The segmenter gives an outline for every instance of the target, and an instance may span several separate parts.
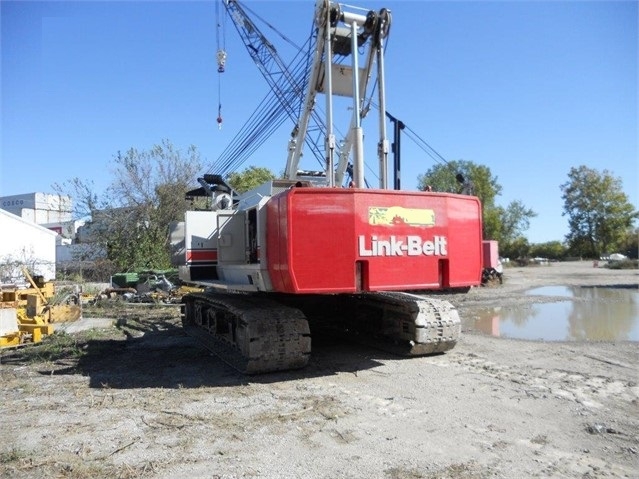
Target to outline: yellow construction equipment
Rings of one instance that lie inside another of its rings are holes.
[[[40,342],[44,336],[52,334],[54,330],[54,323],[70,321],[74,321],[80,318],[82,314],[80,296],[76,294],[71,294],[63,298],[55,300],[55,289],[52,282],[45,282],[39,277],[33,278],[24,267],[23,274],[30,284],[32,288],[22,288],[14,284],[0,284],[0,347],[18,346],[22,344]]]

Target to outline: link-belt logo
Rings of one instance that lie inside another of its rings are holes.
[[[447,256],[447,238],[443,236],[434,236],[432,240],[425,240],[419,236],[411,235],[400,237],[392,235],[387,239],[382,239],[374,235],[367,239],[365,235],[358,235],[358,244],[359,256],[364,257],[397,256],[418,256],[422,255],[431,256]]]

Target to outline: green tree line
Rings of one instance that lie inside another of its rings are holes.
[[[620,252],[636,259],[639,230],[634,226],[639,214],[633,207],[623,189],[622,181],[606,169],[602,172],[583,166],[571,168],[566,182],[559,187],[563,193],[563,215],[568,217],[569,232],[564,241],[553,241],[541,244],[530,244],[525,235],[531,220],[538,214],[517,199],[504,206],[498,205],[496,199],[503,189],[489,167],[468,161],[453,161],[445,164],[439,164],[418,176],[418,189],[423,190],[431,188],[435,191],[459,193],[470,185],[473,193],[481,199],[483,220],[483,238],[498,241],[501,255],[513,258],[542,257],[552,259],[563,259],[567,257],[598,258],[609,253]],[[460,183],[459,178],[465,178],[465,184]]]

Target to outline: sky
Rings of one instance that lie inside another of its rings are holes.
[[[533,243],[562,240],[568,232],[560,186],[568,181],[569,169],[583,165],[618,176],[631,203],[639,210],[638,107],[638,1],[380,1],[348,0],[351,4],[375,10],[385,7],[392,11],[392,25],[386,48],[386,108],[447,160],[464,160],[487,166],[503,188],[496,202],[503,207],[516,199],[537,213],[525,235]],[[192,144],[200,150],[206,173],[269,90],[229,19],[217,29],[219,1],[42,1],[0,1],[1,79],[0,101],[1,119],[0,196],[37,192],[54,192],[53,185],[77,177],[93,182],[96,193],[102,193],[112,178],[113,158],[132,147],[143,151],[167,139],[184,152]],[[257,23],[286,60],[292,60],[277,31],[302,46],[311,31],[314,1],[247,1],[242,2],[276,29]],[[284,168],[291,123],[286,123],[242,167],[263,166],[279,174]],[[402,189],[416,190],[417,176],[438,164],[410,139],[402,137]],[[226,72],[218,75],[215,51],[222,46],[227,52]],[[363,121],[364,134],[378,135],[375,114]],[[364,152],[368,163],[377,164],[375,148]],[[345,108],[336,112],[336,119],[351,119]],[[222,129],[217,126],[218,104],[222,104]]]

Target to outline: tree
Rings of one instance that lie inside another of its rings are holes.
[[[501,242],[508,243],[523,235],[523,232],[529,228],[531,218],[538,215],[532,209],[528,208],[519,200],[514,200],[504,209],[499,207],[500,213],[499,237]]]
[[[521,236],[508,243],[504,245],[500,244],[500,254],[506,257],[518,259],[524,259],[530,257],[531,247],[527,239]]]
[[[460,175],[472,184],[473,194],[479,197],[482,204],[483,238],[497,240],[500,244],[500,249],[505,248],[510,243],[516,240],[529,226],[529,219],[537,215],[534,211],[525,207],[521,201],[513,201],[505,208],[495,205],[495,198],[501,194],[502,188],[488,167],[474,164],[473,162],[460,160],[437,165],[423,174],[418,175],[418,189],[424,191],[429,184],[435,191],[455,193],[460,193],[463,187],[456,178]]]
[[[60,186],[55,184],[54,189],[69,191],[75,201],[77,217],[91,215],[88,229],[91,240],[104,248],[115,270],[128,271],[139,268],[166,268],[170,266],[169,229],[170,222],[182,220],[186,209],[185,194],[201,167],[200,155],[196,147],[190,146],[185,153],[174,147],[170,141],[164,140],[148,150],[129,149],[124,155],[119,151],[114,159],[113,179],[103,196],[99,196],[95,191],[92,182],[74,178]]]
[[[560,260],[566,256],[567,250],[566,246],[559,241],[552,241],[544,243],[536,244],[531,246],[530,251],[531,256],[536,257],[549,258],[547,259]]]
[[[639,214],[630,203],[627,196],[623,191],[621,179],[614,177],[608,170],[598,171],[583,165],[571,168],[568,175],[568,181],[560,186],[563,193],[564,207],[563,215],[568,216],[569,230],[566,240],[571,251],[575,255],[597,258],[603,254],[613,252],[623,248],[628,239],[628,234]]]
[[[501,194],[502,189],[488,167],[481,165],[477,165],[470,161],[460,160],[436,165],[424,174],[418,175],[418,189],[424,191],[427,185],[431,185],[434,191],[456,193],[462,193],[462,186],[457,179],[457,175],[461,174],[466,179],[472,181],[473,192],[485,206],[493,206],[495,201],[495,197]]]
[[[628,230],[626,235],[626,239],[623,247],[621,251],[627,256],[632,259],[637,259],[639,256],[639,228]]]
[[[268,181],[276,178],[273,172],[267,168],[254,166],[250,166],[241,172],[235,172],[227,174],[227,181],[238,193],[242,193],[254,188]]]

